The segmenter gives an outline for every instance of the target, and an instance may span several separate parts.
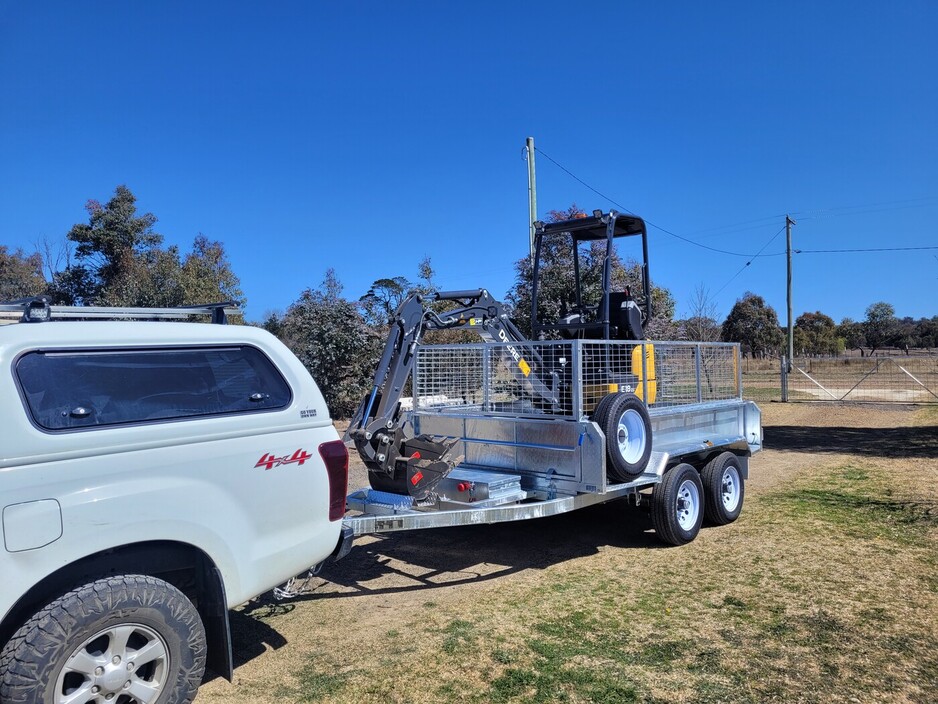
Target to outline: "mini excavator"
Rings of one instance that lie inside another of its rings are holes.
[[[511,320],[504,305],[482,289],[413,294],[402,303],[392,318],[388,338],[377,366],[371,391],[362,401],[345,435],[345,443],[354,445],[367,468],[372,489],[413,496],[418,502],[432,499],[434,487],[463,459],[458,453],[459,439],[413,434],[401,401],[425,333],[434,330],[468,329],[477,333],[483,342],[501,343],[504,351],[500,359],[531,401],[516,411],[527,416],[562,412],[571,403],[569,390],[572,383],[570,365],[554,365],[540,356],[537,343],[526,337]],[[651,316],[651,303],[646,226],[640,217],[611,212],[594,211],[592,215],[553,223],[536,222],[531,299],[531,330],[538,339],[645,340],[644,327]],[[538,314],[538,295],[541,288],[547,242],[556,243],[559,238],[569,242],[573,253],[574,299],[557,320],[541,320]],[[612,291],[612,267],[615,240],[640,235],[642,244],[642,292],[637,302],[629,291]],[[580,252],[583,244],[604,252],[599,301],[587,301]],[[608,359],[596,361],[608,371],[608,381],[629,389],[638,388],[638,376],[630,369]],[[447,302],[452,308],[439,313],[439,302]]]

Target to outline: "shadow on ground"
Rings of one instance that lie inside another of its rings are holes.
[[[879,428],[786,426],[765,426],[764,431],[764,444],[767,449],[796,452],[829,453],[846,453],[867,456],[907,458],[938,458],[938,426]]]
[[[326,563],[319,576],[328,588],[341,587],[342,591],[323,591],[280,603],[267,594],[253,601],[244,609],[230,613],[233,651],[236,668],[261,655],[267,648],[278,649],[288,642],[263,619],[293,611],[295,601],[353,597],[437,589],[467,583],[480,583],[530,569],[540,569],[598,552],[600,547],[657,549],[667,547],[656,538],[647,511],[630,506],[622,499],[562,515],[520,522],[412,531],[384,534],[377,541],[356,545],[342,561]],[[215,679],[213,672],[206,679]]]
[[[647,512],[629,506],[623,499],[554,517],[517,522],[400,532],[383,534],[377,541],[355,546],[350,554],[339,563],[327,563],[319,576],[331,583],[346,588],[343,592],[315,594],[309,598],[345,598],[350,596],[384,594],[431,589],[463,583],[477,583],[530,569],[539,569],[597,553],[600,547],[631,548],[655,548],[664,547],[654,534]]]

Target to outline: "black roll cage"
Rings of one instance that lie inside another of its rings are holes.
[[[638,216],[621,214],[614,210],[604,213],[597,210],[592,215],[553,223],[535,222],[535,245],[531,302],[531,327],[534,338],[544,331],[599,331],[602,339],[611,339],[610,300],[612,256],[615,238],[640,235],[642,240],[642,281],[644,304],[642,308],[643,325],[652,316],[648,257],[647,232],[644,220]],[[596,320],[592,322],[569,323],[545,322],[538,320],[537,307],[540,276],[542,242],[546,236],[558,233],[570,235],[573,251],[574,279],[576,291],[575,307],[582,308],[579,243],[583,242],[606,240],[602,278],[602,292]]]

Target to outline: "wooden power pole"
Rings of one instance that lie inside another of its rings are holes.
[[[793,361],[793,316],[792,293],[792,243],[791,226],[796,223],[786,213],[787,269],[787,350],[788,358],[787,363],[789,373],[792,369]]]
[[[528,165],[528,182],[529,204],[529,244],[530,256],[533,261],[534,255],[535,228],[534,224],[537,218],[536,201],[535,156],[534,137],[528,137],[526,141],[526,157]]]

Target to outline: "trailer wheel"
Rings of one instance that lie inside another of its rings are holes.
[[[68,592],[44,608],[23,625],[4,647],[0,659],[2,670],[0,697],[4,702],[42,702],[46,704],[69,704],[77,702],[106,702],[116,704],[148,704],[192,701],[202,679],[206,654],[205,632],[196,608],[181,592],[162,580],[142,575],[128,575],[101,579]]]
[[[655,486],[652,492],[651,511],[653,525],[659,538],[670,545],[678,546],[691,542],[699,532],[704,514],[704,491],[700,475],[695,468],[688,464],[678,464],[665,472],[660,483]]]
[[[714,525],[725,525],[736,520],[740,514],[744,498],[744,483],[738,459],[732,452],[723,452],[708,462],[702,470],[701,475],[705,493],[705,518]]]
[[[608,460],[607,473],[613,481],[630,482],[643,472],[650,458],[652,446],[652,434],[650,417],[645,404],[632,393],[616,393],[605,397],[597,408],[597,421],[605,434]]]

